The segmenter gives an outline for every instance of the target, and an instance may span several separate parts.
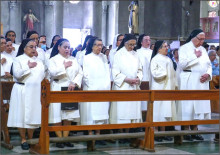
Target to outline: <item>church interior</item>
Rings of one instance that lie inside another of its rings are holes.
[[[7,31],[12,30],[16,32],[16,44],[20,44],[27,34],[26,16],[30,10],[34,17],[32,30],[37,31],[39,35],[46,35],[46,46],[49,47],[52,39],[54,35],[58,35],[69,40],[71,48],[75,49],[80,43],[82,46],[86,36],[91,35],[96,36],[102,40],[104,47],[109,48],[113,43],[115,34],[124,34],[133,33],[137,37],[142,34],[148,34],[151,38],[151,43],[155,43],[158,40],[165,40],[174,48],[178,47],[184,43],[193,30],[199,28],[203,30],[206,36],[205,41],[209,46],[214,45],[215,47],[219,46],[219,20],[220,10],[219,5],[220,1],[186,0],[138,0],[138,18],[136,30],[129,28],[129,16],[130,12],[129,7],[132,1],[127,0],[105,1],[101,0],[85,1],[68,0],[54,1],[47,0],[43,1],[14,0],[12,1],[1,1],[1,35],[5,36]],[[50,153],[53,154],[217,154],[220,152],[219,147],[219,139],[216,141],[216,134],[203,134],[204,140],[199,140],[191,141],[183,140],[183,144],[174,144],[174,140],[170,141],[155,142],[155,152],[150,152],[136,147],[132,147],[129,143],[116,140],[106,140],[106,145],[98,144],[94,151],[87,151],[87,142],[74,142],[74,147],[57,148],[54,143],[50,143]],[[13,128],[9,130],[11,142],[13,149],[8,149],[2,146],[0,148],[0,154],[29,154],[29,150],[22,150],[20,146],[20,138],[17,130]],[[213,103],[212,108],[211,119],[219,119],[219,102]],[[210,124],[206,125],[198,125],[199,129],[207,130],[219,129],[219,124]],[[79,132],[71,131],[69,135],[84,135],[82,131]],[[181,126],[175,126],[175,130],[181,130]],[[40,133],[38,131],[36,135]]]

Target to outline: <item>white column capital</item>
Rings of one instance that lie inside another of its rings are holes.
[[[18,7],[18,3],[20,3],[16,1],[18,0],[13,0],[15,1],[9,1],[9,5],[10,9],[16,7]]]
[[[47,6],[54,6],[54,1],[44,1],[44,5]]]

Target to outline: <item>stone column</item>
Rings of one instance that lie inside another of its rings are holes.
[[[145,16],[144,11],[145,7],[145,3],[146,2],[142,1],[139,0],[138,2],[139,12],[138,10],[139,18],[139,34],[143,34],[144,32],[144,22]]]
[[[47,46],[49,47],[53,36],[55,35],[55,26],[54,22],[55,24],[54,15],[54,3],[56,2],[52,1],[44,1],[45,15],[44,30],[45,34],[47,38]]]
[[[107,18],[108,12],[108,8],[107,1],[102,1],[102,14],[101,29],[101,38],[103,42],[104,45],[108,45],[106,44],[107,42],[107,25],[108,21],[107,23],[108,18],[107,20],[108,16]]]
[[[63,17],[64,19],[63,14],[63,1],[55,1],[54,4],[54,21],[55,31],[54,35],[57,34],[55,35],[60,35],[62,38],[63,34]],[[51,26],[50,24],[49,26]]]
[[[108,27],[107,32],[108,30],[107,37],[107,44],[109,45],[113,44],[113,40],[115,35],[117,34],[118,30],[118,11],[117,9],[118,5],[118,1],[109,1],[108,3],[109,7],[108,16]]]
[[[91,29],[92,32],[92,30],[93,20],[93,1],[83,1],[84,5],[84,7],[82,11],[83,11],[83,16],[81,17],[84,17],[80,20],[83,20],[83,28],[86,29]],[[91,31],[91,35],[92,33]]]
[[[92,35],[96,36],[100,38],[102,37],[102,12],[101,14],[102,10],[102,2],[100,1],[93,1],[93,16],[92,31]]]
[[[21,35],[21,18],[23,23],[23,19],[21,17],[21,6],[19,1],[11,1],[7,3],[9,3],[9,29],[15,31],[16,35],[16,43],[20,43],[22,38]]]

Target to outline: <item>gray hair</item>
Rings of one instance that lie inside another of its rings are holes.
[[[216,53],[216,51],[214,50],[209,50],[208,52],[208,56],[210,56],[214,53]]]

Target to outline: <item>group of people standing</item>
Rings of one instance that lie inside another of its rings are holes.
[[[149,81],[151,90],[173,90],[177,89],[186,90],[188,89],[201,90],[209,89],[208,83],[211,79],[212,73],[211,64],[205,49],[201,46],[205,39],[205,35],[202,30],[198,29],[192,32],[186,44],[180,47],[179,52],[179,60],[177,69],[180,74],[176,74],[174,69],[172,60],[167,56],[168,46],[167,42],[160,40],[156,42],[153,51],[150,48],[151,43],[150,36],[144,34],[139,36],[138,41],[133,34],[119,34],[115,36],[112,49],[109,54],[109,62],[102,52],[103,43],[101,39],[95,36],[87,36],[83,45],[82,50],[77,52],[76,57],[70,56],[70,42],[66,39],[62,38],[57,35],[53,37],[52,41],[51,48],[45,52],[38,47],[38,33],[35,31],[28,32],[27,39],[24,39],[19,47],[18,51],[10,64],[12,69],[10,74],[15,82],[11,93],[10,106],[8,120],[8,127],[18,127],[21,138],[21,145],[22,149],[29,149],[25,135],[27,128],[28,134],[28,138],[32,138],[34,129],[39,128],[41,123],[41,111],[40,92],[41,82],[45,77],[51,82],[51,91],[60,91],[66,88],[69,92],[81,88],[85,91],[90,90],[139,90],[141,81]],[[125,102],[93,102],[79,103],[79,106],[67,110],[63,110],[60,103],[51,103],[49,109],[49,123],[55,125],[70,125],[72,121],[82,125],[103,124],[131,123],[142,122],[142,111],[147,111],[147,101],[127,101]],[[155,101],[153,111],[153,117],[154,121],[188,120],[199,119],[210,119],[211,115],[210,105],[209,101],[181,101],[176,108],[175,101]],[[73,144],[69,142],[55,144],[58,148],[68,147],[73,147]],[[56,131],[57,137],[67,137],[70,133],[67,131]],[[12,40],[6,42],[6,46],[15,42]],[[4,69],[5,63],[1,61],[1,70]],[[197,139],[203,139],[198,134]],[[100,135],[100,130],[95,132]],[[192,130],[197,129],[195,125]],[[1,42],[5,39],[6,38],[1,38]],[[6,77],[2,73],[1,77]],[[92,134],[91,130],[88,134]],[[111,81],[113,82],[112,88]]]

